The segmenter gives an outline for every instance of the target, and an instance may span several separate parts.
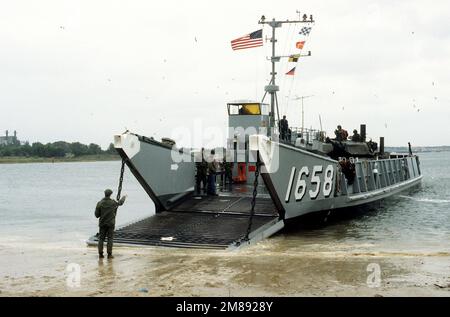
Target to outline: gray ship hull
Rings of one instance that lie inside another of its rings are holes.
[[[116,231],[115,242],[119,244],[149,246],[210,248],[217,249],[234,249],[257,242],[274,234],[283,228],[286,222],[304,215],[322,211],[343,210],[347,208],[364,205],[390,196],[419,184],[422,178],[418,156],[403,156],[399,158],[372,160],[355,161],[356,174],[353,183],[347,180],[337,161],[325,156],[318,155],[291,145],[273,141],[264,135],[250,135],[249,140],[249,150],[257,152],[261,163],[261,175],[264,182],[258,186],[255,215],[251,217],[251,200],[253,187],[250,181],[246,184],[233,185],[233,190],[221,192],[215,197],[193,195],[195,182],[195,164],[193,154],[188,151],[182,151],[148,138],[128,132],[115,137],[115,148],[156,206],[156,215],[135,223],[120,228]],[[93,245],[97,244],[97,236],[89,239],[88,244]],[[253,180],[255,175],[249,174],[249,180]]]
[[[331,210],[360,205],[378,200],[408,189],[420,183],[422,178],[418,156],[407,156],[399,158],[355,161],[356,174],[354,182],[350,184],[342,172],[338,161],[286,144],[273,141],[263,135],[251,135],[250,140],[250,150],[259,152],[259,156],[263,166],[261,174],[268,193],[282,219],[288,219],[323,210]],[[116,148],[155,204],[157,212],[170,209],[185,197],[193,193],[195,182],[195,164],[191,153],[179,151],[156,141],[130,133],[116,136]],[[183,161],[174,164],[173,157],[174,150],[178,158],[183,157]]]
[[[130,133],[123,133],[125,134],[115,136],[114,143],[116,149],[131,171],[143,187],[155,204],[156,212],[167,210],[177,201],[194,190],[195,176],[195,164],[192,159],[192,155],[186,151],[175,150],[171,147],[160,142]],[[178,163],[174,162],[173,158],[180,159]]]
[[[250,150],[258,151],[265,168],[262,176],[271,193],[271,195],[284,219],[290,219],[310,213],[319,211],[339,209],[361,205],[385,198],[420,184],[422,177],[417,156],[409,156],[400,158],[358,161],[355,162],[356,177],[351,185],[341,171],[338,161],[306,151],[291,145],[274,142],[265,136],[255,135],[250,137]]]

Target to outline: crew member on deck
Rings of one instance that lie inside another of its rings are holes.
[[[224,167],[225,181],[224,185],[226,186],[228,184],[230,189],[231,189],[233,180],[232,179],[233,163],[231,162],[226,161],[226,158],[224,158],[224,162],[223,163]]]
[[[357,130],[355,128],[353,131],[353,136],[352,134],[351,140],[354,142],[361,142],[362,140],[361,141],[361,136],[359,135]]]
[[[285,115],[284,114],[283,119],[281,119],[279,124],[280,124],[281,139],[283,140],[287,140],[289,127],[288,122]]]
[[[215,150],[211,150],[211,154],[209,158],[208,159],[208,179],[207,194],[210,196],[218,196],[216,192],[216,172],[218,168],[218,163],[215,157]]]
[[[335,140],[340,142],[345,141],[346,141],[348,137],[348,133],[344,128],[343,130],[341,125],[338,125],[337,128],[334,133],[336,137]]]
[[[202,148],[201,153],[201,162],[196,162],[196,192],[198,195],[202,193],[202,190],[206,192],[207,186],[207,175],[208,165],[204,157],[204,148]]]

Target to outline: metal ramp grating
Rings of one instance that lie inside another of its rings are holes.
[[[193,248],[226,249],[245,237],[249,220],[250,206],[250,197],[231,197],[218,196],[214,197],[203,197],[199,199],[192,197],[170,211],[163,212],[115,230],[114,243],[128,245],[138,245]],[[279,220],[271,199],[258,199],[255,209],[256,213],[253,219],[252,232],[268,228]],[[87,243],[93,245],[98,243],[97,237],[92,237]]]
[[[199,212],[222,213],[249,215],[251,210],[251,197],[243,196],[200,196],[196,197],[192,197],[172,209],[174,211]],[[270,198],[257,198],[255,206],[255,215],[277,216],[278,214],[274,205]]]
[[[222,249],[226,248],[245,237],[248,224],[248,216],[223,214],[219,215],[204,213],[171,212],[169,211],[155,215],[135,223],[116,230],[114,238],[114,243],[156,246],[189,247]],[[255,216],[253,220],[252,230],[256,230],[277,217]],[[97,238],[92,238],[94,242],[98,241]]]

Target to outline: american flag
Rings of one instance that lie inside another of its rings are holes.
[[[256,31],[231,41],[231,46],[233,50],[237,50],[263,46],[262,29]]]

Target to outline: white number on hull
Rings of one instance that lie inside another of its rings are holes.
[[[323,186],[321,186],[321,181],[320,175],[323,171],[323,166],[319,165],[313,166],[313,170],[310,183],[315,186],[314,190],[309,190],[309,197],[314,200],[319,196],[320,191],[321,187],[325,198],[329,197],[331,195],[333,182],[334,170],[333,165],[328,165],[325,170]],[[301,201],[306,193],[307,185],[306,179],[308,178],[310,173],[308,167],[304,166],[299,171],[295,187],[294,195],[296,201]],[[296,167],[292,167],[285,198],[285,202],[289,202],[294,181],[296,173]]]
[[[290,197],[293,181],[295,176],[296,168],[294,167],[292,167],[291,173],[290,177],[286,194],[285,201],[289,203]]]
[[[305,195],[306,189],[306,181],[301,177],[305,174],[307,178],[309,175],[309,170],[307,166],[304,166],[300,171],[298,175],[297,186],[296,184],[295,193],[295,199],[296,201],[300,201],[303,197]]]
[[[313,190],[309,190],[309,195],[311,199],[316,199],[320,191],[320,187],[321,181],[319,176],[315,174],[319,173],[323,173],[322,172],[323,167],[321,165],[319,166],[314,166],[311,180],[311,184],[316,184],[316,187],[314,191]]]
[[[333,179],[334,170],[332,165],[328,165],[325,171],[324,182],[323,192],[325,197],[329,197],[331,193],[332,189],[332,185]]]

